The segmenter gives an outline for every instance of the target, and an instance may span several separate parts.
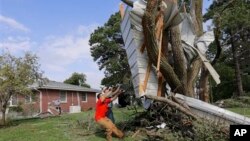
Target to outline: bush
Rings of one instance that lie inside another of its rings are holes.
[[[224,102],[224,103],[223,107],[228,108],[238,108],[236,107],[245,108],[250,108],[250,97],[239,97],[237,98],[231,99],[227,99],[223,100]]]
[[[9,111],[11,112],[15,112],[19,113],[24,111],[24,110],[21,105],[19,105],[15,106],[9,107]]]

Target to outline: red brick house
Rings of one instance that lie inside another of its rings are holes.
[[[60,99],[60,104],[62,112],[63,113],[73,113],[87,110],[93,108],[95,108],[96,98],[96,93],[100,92],[99,90],[68,84],[62,83],[60,82],[50,81],[40,86],[39,87],[38,83],[31,86],[32,89],[35,94],[30,96],[15,96],[11,97],[10,103],[10,107],[14,107],[18,105],[18,103],[21,103],[21,106],[26,114],[32,113],[32,115],[41,113],[49,111],[48,110],[49,104],[56,100]]]

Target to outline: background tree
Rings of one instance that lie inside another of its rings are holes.
[[[131,74],[130,70],[126,53],[122,46],[124,46],[123,41],[121,34],[120,27],[121,17],[120,19],[120,15],[117,11],[117,13],[113,14],[109,19],[103,26],[99,27],[92,33],[90,38],[89,43],[91,47],[91,54],[94,60],[95,61],[96,61],[98,65],[100,70],[104,70],[105,77],[101,82],[102,85],[109,86],[114,85],[119,83],[122,84],[127,93],[132,94],[133,96],[134,92],[133,87],[130,77],[131,79]]]
[[[91,54],[94,59],[94,61],[96,61],[98,65],[100,70],[104,69],[105,77],[102,81],[102,85],[112,85],[125,82],[126,84],[129,80],[131,75],[128,63],[127,56],[125,50],[121,47],[123,47],[123,40],[121,36],[120,25],[120,17],[119,13],[115,13],[117,14],[111,15],[111,16],[107,22],[102,27],[98,27],[91,35],[89,42],[91,46]]]
[[[5,116],[6,110],[9,106],[8,103],[13,95],[29,95],[33,92],[27,87],[32,84],[37,80],[41,80],[42,76],[42,72],[39,70],[40,66],[37,62],[38,58],[34,55],[30,53],[25,53],[24,57],[16,57],[12,55],[9,53],[4,53],[4,54],[0,56],[0,109],[2,113],[2,123],[5,124]]]
[[[224,64],[229,68],[233,68],[235,73],[234,79],[230,81],[235,83],[236,89],[236,96],[240,96],[244,94],[243,88],[247,89],[247,85],[243,84],[242,78],[242,74],[247,75],[244,78],[244,82],[248,82],[249,76],[249,65],[247,65],[249,61],[249,53],[247,56],[247,52],[249,52],[249,38],[250,20],[249,22],[250,16],[250,2],[243,0],[225,0],[223,1],[214,1],[210,7],[208,12],[205,16],[205,20],[212,19],[216,22],[215,18],[220,20],[220,26],[221,34],[220,39],[222,43],[225,54],[224,58],[219,61],[224,61]],[[224,11],[220,13],[217,11]],[[224,75],[223,73],[220,75]],[[232,91],[230,95],[232,95]]]
[[[80,86],[86,87],[90,88],[90,85],[86,83],[86,75],[82,73],[80,73],[74,72],[69,78],[64,81],[64,83],[75,85]]]

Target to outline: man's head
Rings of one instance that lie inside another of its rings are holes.
[[[102,93],[106,93],[109,89],[109,87],[105,87],[102,89]]]
[[[98,100],[99,99],[102,93],[98,93],[97,96]]]

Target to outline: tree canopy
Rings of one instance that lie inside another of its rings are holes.
[[[120,26],[120,17],[119,13],[116,13],[112,15],[111,16],[107,22],[101,27],[99,27],[92,33],[90,38],[89,43],[91,47],[91,54],[94,60],[95,61],[96,61],[98,65],[100,70],[104,70],[105,76],[105,78],[101,81],[102,85],[113,85],[119,83],[128,83],[129,80],[131,76],[129,67],[126,53],[124,49],[121,47],[125,46],[123,44],[123,40],[121,35]]]
[[[222,94],[222,98],[226,98],[232,96],[234,92],[236,96],[240,96],[244,94],[244,90],[245,92],[249,91],[249,87],[247,83],[249,80],[249,72],[250,68],[248,64],[249,64],[249,56],[250,50],[249,46],[250,30],[250,20],[249,22],[250,16],[250,2],[243,0],[225,0],[223,1],[214,1],[210,7],[209,7],[208,11],[204,16],[205,21],[211,19],[212,19],[215,26],[220,29],[221,35],[219,38],[223,49],[223,54],[220,59],[218,65],[216,65],[217,70],[221,71],[220,73],[222,81],[222,84],[215,87],[214,86],[215,98],[218,97],[218,93]],[[234,74],[228,75],[229,72],[234,72]]]
[[[12,55],[9,53],[4,53],[4,54],[0,56],[0,108],[2,112],[3,117],[2,118],[4,124],[5,122],[5,113],[7,106],[8,108],[8,103],[10,99],[13,95],[27,95],[31,94],[31,90],[28,86],[33,84],[34,82],[42,79],[42,73],[40,70],[40,66],[38,63],[38,58],[34,55],[30,53],[26,53],[23,57],[16,57]]]
[[[86,87],[90,88],[90,85],[86,83],[86,75],[82,73],[80,73],[74,72],[69,78],[64,81],[64,83],[75,85]]]

